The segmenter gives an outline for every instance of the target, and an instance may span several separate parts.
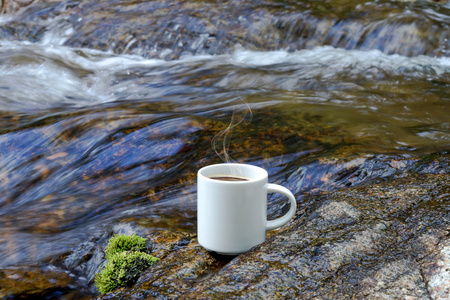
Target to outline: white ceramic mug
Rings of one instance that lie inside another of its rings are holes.
[[[197,200],[198,242],[206,249],[220,254],[233,255],[240,254],[265,241],[266,231],[280,227],[292,219],[296,211],[296,203],[294,195],[286,188],[279,185],[268,183],[268,174],[266,170],[256,166],[245,164],[224,163],[206,166],[198,171]],[[290,200],[290,208],[286,215],[274,220],[267,221],[267,199],[268,193],[279,193],[284,195]],[[211,179],[215,176],[235,176],[247,179],[244,181],[228,181]]]

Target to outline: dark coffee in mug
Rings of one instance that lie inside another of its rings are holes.
[[[250,179],[235,176],[217,175],[218,176],[214,176],[208,177],[211,179],[225,181],[247,181]]]

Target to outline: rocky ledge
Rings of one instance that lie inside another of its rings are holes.
[[[388,181],[326,193],[305,196],[299,202],[299,209],[294,219],[281,229],[269,232],[266,242],[239,256],[234,257],[220,256],[206,251],[197,243],[195,233],[162,231],[157,232],[128,223],[121,223],[95,240],[85,242],[73,251],[43,266],[38,266],[0,270],[0,296],[9,299],[44,296],[50,298],[80,299],[80,297],[106,299],[327,299],[448,299],[450,291],[450,177],[448,170],[448,160],[433,160],[417,168],[414,173]],[[102,296],[95,293],[92,287],[94,275],[105,261],[103,249],[108,239],[115,233],[135,233],[148,238],[148,252],[161,259],[144,272],[134,286],[120,289]],[[40,281],[33,280],[33,272],[40,272]],[[425,174],[431,170],[435,174]]]
[[[194,235],[178,235],[178,245],[159,262],[145,272],[134,287],[122,289],[106,295],[101,299],[123,299],[158,298],[165,299],[313,299],[446,299],[450,294],[450,204],[450,176],[446,174],[436,175],[416,175],[370,186],[343,190],[328,194],[308,197],[298,212],[295,219],[282,229],[271,234],[267,241],[244,254],[234,258],[221,257],[207,252],[198,245]]]

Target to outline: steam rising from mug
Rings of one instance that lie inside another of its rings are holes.
[[[246,111],[240,120],[237,120],[235,108],[233,110],[232,116],[229,124],[227,128],[216,134],[213,138],[211,143],[213,149],[218,156],[226,163],[236,162],[230,157],[228,150],[231,142],[231,131],[240,124],[249,116],[249,122],[251,122],[253,117],[252,111],[248,102],[239,95],[240,99],[246,107]],[[223,149],[223,155],[221,155],[218,149],[218,143]],[[219,141],[222,140],[222,142]]]

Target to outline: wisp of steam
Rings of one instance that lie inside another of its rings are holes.
[[[211,143],[213,149],[218,156],[226,163],[236,162],[229,156],[229,148],[231,141],[231,133],[233,129],[241,124],[244,120],[248,119],[248,123],[252,121],[253,115],[252,111],[248,102],[239,95],[239,98],[243,105],[246,107],[244,115],[240,118],[236,116],[236,107],[233,107],[233,110],[230,122],[226,128],[218,133],[214,136]],[[222,148],[222,155],[220,152],[220,148]]]

